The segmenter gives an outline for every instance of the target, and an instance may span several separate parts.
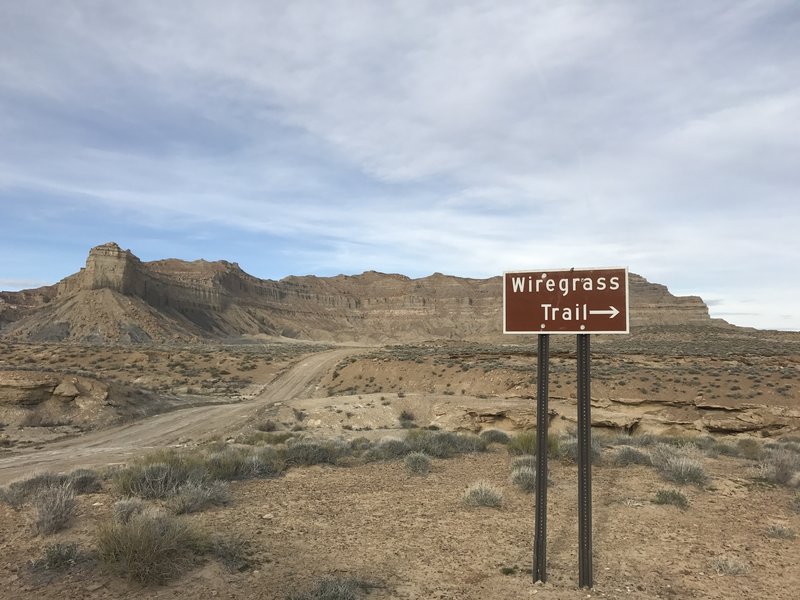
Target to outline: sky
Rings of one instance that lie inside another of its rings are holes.
[[[623,266],[682,295],[701,295],[715,316],[746,327],[800,330],[800,4],[794,0],[616,0],[392,1],[388,0],[200,1],[0,0],[0,289],[13,290],[53,283],[83,267],[89,247],[114,240],[144,260],[166,258],[230,260],[257,277],[351,274],[374,270],[420,277],[436,272],[483,279],[509,270]]]

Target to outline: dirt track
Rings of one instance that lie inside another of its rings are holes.
[[[187,408],[77,437],[48,444],[43,449],[24,451],[0,458],[0,485],[37,472],[50,471],[66,471],[83,467],[89,468],[124,463],[143,449],[162,447],[178,443],[182,440],[205,438],[222,434],[237,428],[253,417],[257,409],[267,402],[284,402],[309,395],[314,382],[346,356],[358,351],[352,348],[323,352],[305,357],[268,385],[252,400],[240,403]]]

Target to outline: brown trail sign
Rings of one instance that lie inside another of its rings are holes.
[[[560,270],[505,272],[503,285],[504,319],[504,333],[517,334],[584,334],[589,333],[624,334],[629,332],[628,287],[628,277],[627,268],[592,268]]]
[[[577,334],[578,477],[579,587],[593,587],[592,553],[591,466],[590,333],[629,334],[628,268],[592,268],[562,270],[505,272],[503,283],[503,332],[513,334],[538,334],[537,419],[537,457],[533,581],[546,581],[547,459],[549,334]]]

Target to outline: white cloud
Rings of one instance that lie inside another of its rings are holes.
[[[0,34],[0,201],[8,202],[4,189],[46,194],[64,204],[101,206],[168,230],[173,222],[208,224],[320,242],[293,256],[309,269],[346,272],[374,268],[418,274],[434,271],[480,276],[531,266],[621,264],[669,286],[729,294],[730,306],[753,298],[750,274],[756,270],[773,280],[797,267],[800,217],[795,195],[800,186],[800,48],[793,27],[799,17],[791,1],[677,3],[564,1],[550,2],[212,2],[180,4],[145,1],[110,4],[25,2],[7,6]],[[760,324],[793,312],[782,302],[754,309]],[[796,295],[798,283],[782,280],[773,290],[777,298]],[[800,315],[788,319],[800,329]]]

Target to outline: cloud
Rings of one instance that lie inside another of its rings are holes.
[[[25,2],[6,6],[0,40],[0,203],[10,203],[18,191],[48,198],[51,205],[87,207],[110,218],[135,221],[165,232],[211,227],[286,240],[282,252],[291,267],[323,273],[381,269],[417,274],[436,271],[479,276],[538,265],[629,264],[633,270],[680,289],[703,289],[736,302],[750,296],[756,281],[778,281],[798,263],[800,212],[795,208],[800,148],[800,51],[795,28],[799,15],[794,2],[776,0],[731,4],[722,0],[665,6],[658,2],[403,2],[208,2],[175,5],[146,1],[111,4]],[[791,295],[798,284],[782,280],[775,293]]]

